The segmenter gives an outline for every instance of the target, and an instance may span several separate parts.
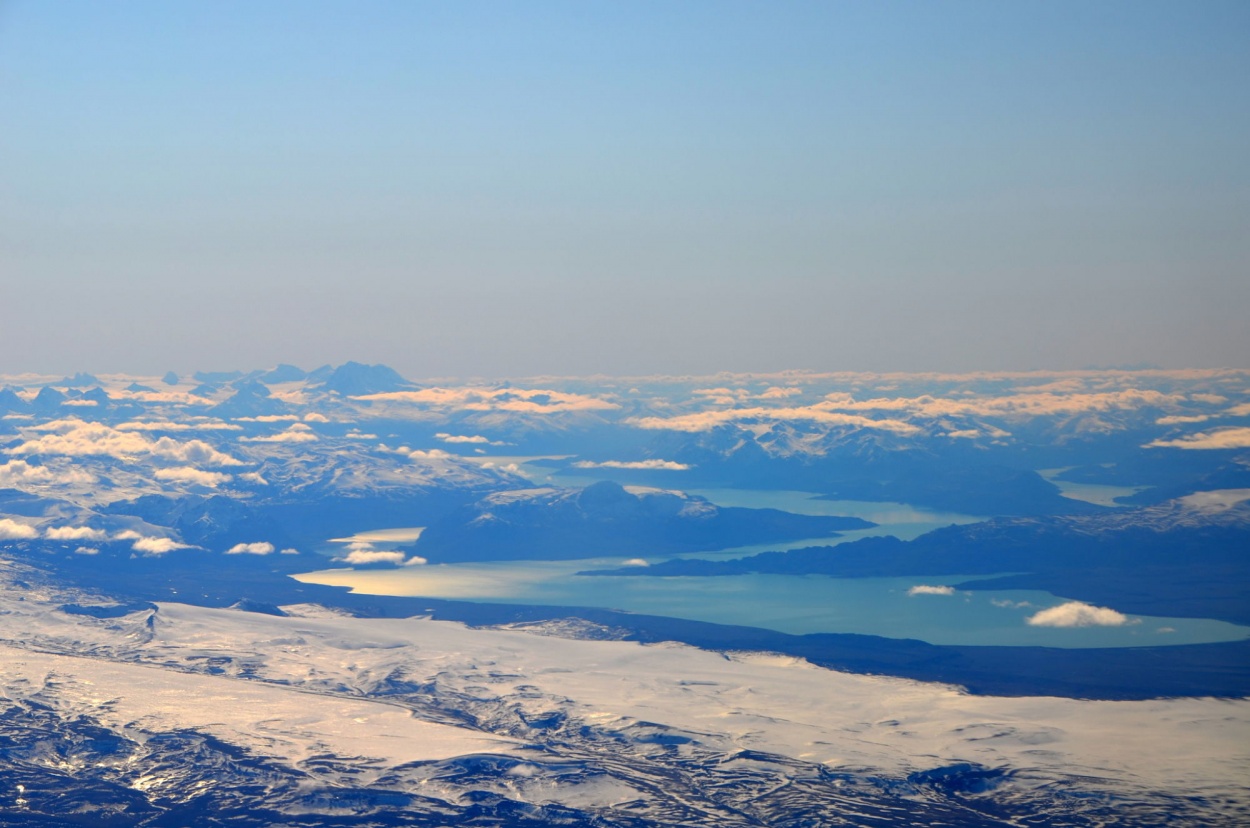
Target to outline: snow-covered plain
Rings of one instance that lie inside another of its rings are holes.
[[[1126,702],[974,697],[953,687],[828,671],[789,657],[757,653],[718,654],[675,644],[653,645],[562,637],[546,626],[482,630],[430,619],[360,619],[305,606],[288,608],[288,617],[166,603],[105,618],[66,613],[63,604],[102,605],[100,598],[43,587],[19,564],[7,564],[0,606],[4,702],[50,704],[66,719],[86,717],[114,732],[198,731],[262,757],[342,785],[343,764],[353,767],[354,784],[409,785],[451,801],[467,793],[452,782],[431,778],[422,764],[464,755],[492,754],[507,758],[506,771],[472,784],[522,801],[591,809],[637,808],[658,796],[646,779],[714,758],[717,772],[747,779],[762,772],[780,786],[812,774],[898,782],[964,765],[998,774],[986,795],[1044,810],[1062,787],[1085,797],[1062,804],[1069,817],[1118,802],[1155,803],[1162,813],[1183,800],[1195,814],[1175,810],[1176,818],[1234,822],[1250,815],[1250,701],[1187,699]],[[136,773],[130,787],[170,787],[174,782]],[[680,796],[682,788],[669,781],[665,797]]]

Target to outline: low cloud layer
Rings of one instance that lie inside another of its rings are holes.
[[[908,590],[908,596],[927,595],[948,596],[956,594],[954,587],[945,585],[915,585]]]
[[[1147,444],[1146,448],[1174,448],[1200,450],[1222,450],[1250,448],[1250,427],[1235,427],[1197,433],[1168,440],[1159,439]]]
[[[608,468],[646,470],[687,470],[691,467],[687,464],[661,459],[650,459],[639,461],[623,461],[611,460],[599,462],[585,461],[578,461],[572,465],[576,468],[590,469],[597,468]]]
[[[1109,608],[1095,606],[1077,601],[1071,601],[1055,607],[1040,611],[1027,618],[1027,622],[1030,626],[1068,628],[1099,626],[1122,626],[1133,622],[1128,616]]]
[[[39,537],[39,529],[20,522],[7,518],[0,518],[0,540],[25,540]]]
[[[273,553],[275,550],[274,544],[267,542],[255,542],[251,543],[239,543],[226,550],[225,554],[230,555],[238,555],[243,554],[263,556]]]
[[[207,471],[188,466],[156,470],[154,474],[156,479],[179,483],[184,483],[202,486],[210,488],[215,488],[228,482],[232,479],[231,475],[226,473]]]
[[[98,422],[89,422],[74,418],[59,420],[23,429],[24,437],[36,432],[40,436],[27,438],[17,446],[6,450],[10,455],[105,456],[130,461],[149,457],[191,465],[226,466],[242,465],[242,461],[220,451],[202,440],[178,441],[165,435],[154,441],[137,432],[119,430]]]

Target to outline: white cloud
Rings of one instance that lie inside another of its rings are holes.
[[[709,430],[721,425],[745,420],[782,421],[808,421],[828,425],[879,430],[902,434],[914,434],[920,431],[919,427],[897,419],[875,419],[834,410],[835,406],[825,401],[812,406],[771,408],[763,407],[738,408],[706,411],[670,417],[653,417],[631,418],[625,423],[644,429],[660,429],[687,432],[697,432]]]
[[[359,564],[390,563],[398,565],[405,562],[405,554],[399,551],[368,549],[354,549],[345,556],[338,559],[346,563],[355,565]]]
[[[52,421],[23,431],[47,432],[6,451],[10,454],[27,455],[107,456],[125,460],[133,460],[143,457],[155,457],[171,461],[200,465],[221,466],[242,465],[241,461],[217,450],[203,440],[178,441],[165,435],[154,442],[138,433],[121,431],[97,422],[88,422],[78,419]]]
[[[55,470],[39,465],[33,465],[21,460],[13,460],[0,465],[0,488],[20,488],[24,485],[57,485],[90,484],[95,482],[96,478],[88,472],[75,468]]]
[[[414,555],[403,562],[403,566],[420,566],[425,565],[429,562],[426,558]]]
[[[1171,440],[1155,440],[1144,447],[1167,447],[1197,450],[1212,450],[1250,448],[1250,427],[1234,427],[1187,435]]]
[[[239,431],[243,428],[237,425],[218,420],[205,420],[201,421],[180,422],[170,421],[128,421],[114,427],[120,431],[174,431],[178,432],[193,431]]]
[[[89,527],[76,527],[66,526],[49,528],[44,533],[45,538],[52,540],[68,541],[72,540],[79,541],[83,540],[98,541],[107,539],[107,532]]]
[[[252,543],[240,543],[236,544],[227,550],[225,554],[230,555],[248,554],[253,555],[267,555],[273,553],[275,549],[274,544],[267,542],[254,542]]]
[[[1103,607],[1098,607],[1078,601],[1072,601],[1041,611],[1025,619],[1030,626],[1070,628],[1096,626],[1122,626],[1133,622],[1129,617],[1115,610]]]
[[[154,475],[157,479],[191,484],[215,488],[231,480],[233,476],[225,473],[206,471],[187,466],[157,470]]]
[[[267,480],[258,472],[246,472],[239,475],[239,479],[259,485],[269,485]]]
[[[99,550],[98,548],[85,546],[79,546],[74,551],[75,554],[86,555],[90,556],[98,554]]]
[[[479,435],[454,435],[447,433],[438,433],[434,436],[443,442],[465,444],[489,444],[490,440],[487,437]]]
[[[159,537],[141,537],[132,544],[133,550],[147,554],[160,555],[174,550],[192,548],[190,545],[179,543],[169,538]]]
[[[38,529],[23,523],[7,518],[0,518],[0,540],[21,540],[37,538],[40,535]]]
[[[948,596],[952,595],[956,592],[952,586],[940,585],[916,585],[911,587],[908,591],[908,596],[925,595],[931,595]]]
[[[390,392],[358,396],[351,399],[369,402],[390,402],[411,404],[431,408],[441,408],[480,411],[508,411],[520,413],[547,414],[581,411],[598,411],[619,409],[618,405],[607,400],[591,396],[544,389],[531,389],[449,388],[434,387],[413,391]]]
[[[651,566],[647,560],[640,558],[631,558],[623,562],[621,566],[636,567],[646,567]]]
[[[448,452],[438,449],[432,449],[428,450],[413,450],[406,455],[413,460],[443,460],[452,458],[456,456]]]
[[[331,420],[326,416],[317,412],[310,412],[304,415],[303,420],[309,422],[327,423]]]
[[[284,555],[296,555],[300,554],[298,550],[293,548],[284,548],[278,553]]]
[[[296,422],[300,420],[299,416],[292,414],[285,414],[281,415],[264,415],[236,417],[235,419],[240,422],[255,422],[266,423],[289,422]]]
[[[575,468],[607,468],[649,470],[689,470],[689,465],[673,461],[658,459],[649,459],[640,461],[621,461],[611,460],[599,462],[579,461],[573,464]]]
[[[241,442],[291,443],[311,442],[319,439],[306,424],[297,422],[291,424],[289,428],[282,432],[270,436],[248,437],[240,438]]]

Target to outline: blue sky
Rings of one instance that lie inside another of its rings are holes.
[[[0,371],[158,371],[382,360],[413,377],[566,373],[676,373],[774,369],[935,370],[1056,368],[1147,362],[1166,366],[1245,365],[1250,328],[1250,7],[1241,2],[861,3],[616,2],[8,2],[0,10]]]

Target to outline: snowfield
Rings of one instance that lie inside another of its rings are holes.
[[[717,654],[682,645],[562,638],[547,628],[479,629],[429,619],[359,619],[304,606],[288,608],[288,617],[177,604],[115,609],[105,618],[66,612],[62,605],[106,606],[98,597],[13,583],[31,574],[10,563],[0,601],[4,704],[50,706],[63,721],[83,720],[116,734],[200,733],[326,785],[399,787],[453,803],[483,789],[518,801],[611,813],[621,808],[667,825],[712,818],[726,799],[764,801],[800,782],[875,792],[933,808],[934,788],[946,798],[993,797],[999,809],[1053,807],[1055,796],[1082,793],[1061,808],[1077,825],[1122,801],[1172,814],[1175,820],[1239,820],[1250,816],[1250,701],[1191,699],[1119,702],[970,696],[953,687],[828,671],[792,658],[760,653]],[[439,762],[457,757],[494,762],[491,772],[449,779]],[[678,780],[694,766],[738,789],[718,794],[706,779],[685,783],[710,801],[684,797]],[[138,791],[177,789],[178,778],[134,770],[126,785]]]

